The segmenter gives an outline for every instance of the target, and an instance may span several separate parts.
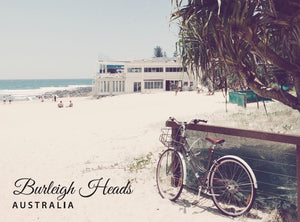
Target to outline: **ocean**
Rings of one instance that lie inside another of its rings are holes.
[[[13,100],[24,100],[31,99],[29,100],[35,99],[39,96],[45,93],[50,93],[59,90],[68,90],[75,89],[81,87],[85,87],[92,86],[93,82],[93,79],[26,79],[24,80],[0,80],[0,95],[1,101],[4,96],[6,97],[12,97]]]

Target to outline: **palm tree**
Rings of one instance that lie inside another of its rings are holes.
[[[216,73],[210,70],[227,70],[221,73],[226,80],[238,77],[241,83],[246,83],[248,87],[261,96],[274,99],[294,109],[300,110],[300,3],[296,0],[189,0],[185,3],[181,0],[172,0],[175,9],[171,16],[172,21],[177,21],[180,29],[179,34],[179,39],[177,44],[184,66],[190,66],[195,71],[194,74],[199,75],[198,69],[209,75]],[[283,90],[283,85],[290,83],[294,85],[296,93]]]

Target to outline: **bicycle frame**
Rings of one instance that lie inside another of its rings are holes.
[[[226,157],[233,157],[230,155],[224,156],[221,158],[217,160],[215,160],[214,155],[214,150],[217,145],[218,144],[212,144],[210,148],[209,149],[210,155],[208,160],[207,167],[205,168],[199,165],[195,155],[191,149],[191,147],[187,141],[187,137],[185,135],[186,131],[185,130],[185,123],[183,123],[179,129],[179,134],[176,139],[178,140],[177,146],[176,144],[174,148],[178,151],[177,152],[181,153],[183,157],[190,165],[193,171],[193,172],[199,183],[199,194],[200,196],[201,189],[204,188],[207,190],[211,188],[206,182],[209,178],[211,171],[212,167],[217,164],[219,160],[221,160]],[[254,174],[251,170],[250,173],[251,175],[254,179],[254,185],[256,189],[257,187],[257,182]],[[235,159],[237,159],[249,168],[250,168],[246,162],[240,158],[234,156]],[[205,173],[204,177],[200,177],[198,171]]]
[[[191,147],[187,141],[185,134],[185,125],[182,125],[179,129],[180,133],[178,136],[179,141],[177,147],[175,147],[176,150],[180,153],[181,153],[184,158],[190,165],[193,171],[193,172],[199,183],[199,187],[205,187],[206,189],[210,189],[206,183],[207,179],[209,178],[210,170],[211,166],[216,163],[214,156],[214,149],[217,145],[212,145],[209,149],[210,154],[209,159],[207,165],[207,167],[205,168],[201,166],[197,163],[196,156],[191,149]],[[200,171],[203,173],[205,173],[204,177],[200,177],[198,171]]]

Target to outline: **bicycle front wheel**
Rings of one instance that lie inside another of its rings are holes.
[[[213,200],[218,209],[224,214],[232,216],[239,216],[249,211],[251,208],[255,199],[256,189],[255,185],[256,181],[255,177],[250,167],[246,164],[245,164],[237,158],[227,157],[229,158],[223,158],[216,163],[212,168],[211,173],[209,180],[210,184],[210,188]]]
[[[166,198],[172,201],[174,201],[179,197],[181,193],[183,188],[184,174],[184,169],[182,160],[179,155],[178,152],[172,149],[167,149],[169,150],[164,151],[162,155],[159,160],[156,171],[156,179],[158,190],[160,194],[163,198]]]

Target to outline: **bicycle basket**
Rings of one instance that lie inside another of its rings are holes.
[[[162,128],[161,131],[162,132],[159,138],[159,140],[163,145],[167,147],[171,147],[175,146],[179,144],[179,142],[173,139],[172,136],[172,128],[168,127],[170,128]],[[179,130],[178,131],[175,136],[176,139],[179,131]]]

